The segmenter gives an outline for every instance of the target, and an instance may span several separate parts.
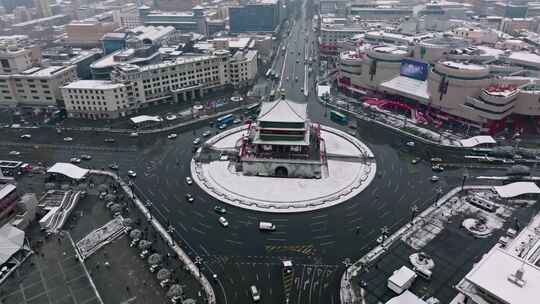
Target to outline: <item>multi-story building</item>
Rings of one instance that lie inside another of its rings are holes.
[[[189,10],[193,8],[196,4],[199,1],[183,0],[155,0],[153,2],[157,9],[164,11],[178,11]]]
[[[10,106],[20,106],[39,107],[58,106],[62,106],[62,95],[60,89],[61,87],[77,78],[75,66],[52,66],[45,68],[34,67],[17,74],[0,75],[0,104]]]
[[[425,22],[425,28],[431,30],[436,30],[443,31],[448,29],[449,25],[448,21],[451,19],[465,19],[467,10],[471,9],[467,4],[455,2],[443,1],[434,1],[426,4],[425,8],[419,12],[419,16],[424,16]]]
[[[320,13],[323,14],[331,14],[339,16],[344,16],[347,14],[347,10],[348,6],[351,2],[347,0],[321,0],[320,3]]]
[[[138,107],[144,107],[164,101],[173,101],[177,102],[190,100],[204,95],[207,91],[223,87],[230,84],[228,67],[231,54],[227,51],[216,51],[213,55],[177,58],[175,61],[146,66],[122,65],[116,67],[112,74],[112,81],[131,84],[133,88],[134,97],[138,99]]]
[[[11,27],[14,34],[21,34],[25,35],[29,34],[37,27],[49,27],[63,25],[69,22],[69,16],[65,15],[52,15],[54,16],[40,18],[38,19],[33,19],[25,22],[14,24]]]
[[[537,85],[540,81],[537,71],[540,67],[540,56],[526,51],[512,51],[506,47],[478,45],[470,45],[474,38],[468,39],[447,36],[448,32],[444,36],[432,38],[419,36],[410,37],[409,43],[395,43],[381,46],[376,40],[366,39],[371,33],[364,34],[354,50],[341,52],[338,61],[338,83],[340,87],[354,93],[364,94],[368,91],[376,91],[386,95],[390,99],[403,102],[420,112],[431,113],[437,123],[447,122],[453,125],[461,125],[474,128],[478,131],[492,134],[502,129],[527,126],[526,121],[534,121],[540,118],[539,90]],[[414,76],[409,75],[411,71],[416,71]]]
[[[354,26],[355,25],[329,24],[325,24],[321,27],[320,34],[320,43],[323,47],[332,45],[335,46],[338,42],[352,37],[358,34],[365,33],[367,29],[363,26],[358,25]]]
[[[67,35],[66,44],[73,47],[80,47],[89,48],[100,47],[102,38],[106,33],[113,32],[118,29],[118,25],[112,22],[102,22],[95,19],[88,19],[81,21],[74,21],[67,25],[66,26],[66,33]]]
[[[260,32],[272,32],[276,31],[279,25],[279,2],[276,0],[262,0],[257,2],[229,8],[229,25],[231,33]]]
[[[386,19],[400,18],[414,15],[413,14],[413,9],[404,7],[392,7],[384,6],[374,7],[356,6],[352,5],[349,9],[349,17],[356,17],[369,20],[369,19],[373,19],[377,20]]]
[[[122,83],[114,83],[110,81],[102,80],[79,80],[62,87],[62,93],[64,98],[65,108],[68,113],[69,117],[92,119],[110,119],[124,116],[134,109],[133,104],[130,105],[129,100],[132,100],[128,94],[126,86]]]
[[[42,51],[42,58],[43,56],[42,65],[45,66],[57,66],[72,65],[76,66],[77,76],[80,79],[91,79],[91,75],[90,64],[102,57],[102,52],[100,49],[80,50],[69,48],[50,48]]]
[[[137,10],[129,11],[116,10],[114,11],[113,12],[113,21],[117,24],[121,26],[122,28],[131,29],[139,26],[142,25],[142,21],[140,17],[139,13]]]
[[[172,26],[179,31],[188,32],[194,32],[202,34],[207,34],[206,19],[203,9],[199,7],[194,7],[192,11],[153,11],[148,7],[144,6],[139,8],[140,16],[144,25],[151,26]]]
[[[247,51],[237,51],[231,58],[229,62],[229,68],[230,84],[237,87],[244,86],[250,84],[255,80],[257,72],[257,51],[253,50],[249,50]]]
[[[495,14],[506,18],[523,18],[527,17],[527,14],[528,6],[525,2],[525,4],[518,4],[505,1],[504,2],[500,2],[496,3],[494,7],[495,9]]]
[[[461,293],[451,302],[458,304],[497,304],[501,303],[510,304],[535,303],[538,301],[538,291],[540,287],[540,261],[538,250],[540,243],[540,216],[537,215],[517,236],[515,230],[509,229],[506,235],[501,237],[500,241],[474,265],[473,269],[454,287]]]
[[[119,50],[101,58],[90,65],[90,69],[93,79],[102,80],[106,80],[111,79],[111,73],[115,67],[124,64],[129,64],[143,66],[160,63],[162,60],[157,46],[148,45],[150,46],[141,46],[137,48],[128,48]]]
[[[229,51],[219,50],[210,55],[177,58],[177,60],[143,66],[128,64],[116,65],[111,75],[111,81],[77,82],[64,87],[63,92],[67,110],[69,116],[93,119],[101,119],[114,118],[136,112],[138,109],[165,102],[181,102],[200,98],[209,91],[220,89],[231,85],[238,86],[248,85],[254,81],[257,71],[257,52],[252,50],[244,52],[238,52],[232,57]],[[106,97],[100,88],[100,84],[113,92]],[[81,103],[82,99],[86,103]]]
[[[37,10],[40,17],[48,17],[52,16],[51,8],[50,7],[49,0],[34,0],[35,6]]]
[[[15,45],[0,45],[0,74],[6,74],[19,73],[26,70],[32,66],[31,55],[31,50],[24,48],[20,48]]]

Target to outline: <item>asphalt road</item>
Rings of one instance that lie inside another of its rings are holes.
[[[359,129],[357,135],[370,146],[377,159],[377,177],[365,191],[350,201],[328,209],[300,214],[267,214],[248,211],[219,203],[196,186],[186,184],[185,177],[190,175],[190,162],[192,154],[192,141],[210,127],[200,126],[179,134],[178,138],[169,141],[164,134],[130,138],[124,135],[108,136],[101,134],[71,132],[58,135],[51,130],[36,129],[23,131],[1,130],[0,159],[17,158],[34,163],[40,161],[49,164],[85,154],[93,155],[93,159],[82,163],[82,167],[105,168],[111,163],[119,163],[121,176],[131,169],[137,172],[136,184],[139,195],[152,203],[152,210],[156,216],[175,227],[175,235],[190,256],[203,258],[203,272],[219,274],[219,282],[214,285],[220,303],[252,303],[248,287],[255,284],[262,293],[261,303],[285,303],[288,296],[289,303],[339,303],[338,285],[346,257],[355,260],[372,248],[382,228],[386,226],[392,233],[411,218],[411,206],[416,205],[421,210],[434,201],[439,186],[443,191],[461,183],[462,170],[447,170],[439,175],[442,179],[436,185],[428,180],[433,174],[427,161],[414,165],[410,163],[418,151],[405,150],[401,139],[369,129]],[[299,89],[303,87],[306,68],[304,62],[305,56],[313,51],[307,46],[315,39],[311,26],[302,19],[297,21],[288,39],[287,51],[278,56],[277,61],[283,63],[282,82],[287,98],[300,102],[307,102],[311,120],[344,129],[327,119],[324,108],[318,103],[312,87],[307,99]],[[226,217],[230,224],[228,228],[220,226],[213,208],[216,204],[227,208]],[[261,233],[258,229],[258,221],[270,221],[277,225],[277,231],[270,233]],[[289,258],[294,262],[293,273],[283,275],[281,262]],[[26,141],[18,138],[23,133],[32,134],[32,140]],[[195,198],[194,203],[187,203],[185,193],[191,193]],[[107,144],[102,141],[106,137],[115,137],[116,143]],[[17,157],[7,155],[10,150],[20,151],[21,155]],[[65,136],[74,137],[72,142],[62,141]],[[308,83],[312,85],[314,81],[311,74]],[[318,70],[314,63],[312,75]],[[482,174],[492,174],[483,170]],[[475,176],[475,171],[468,172]]]

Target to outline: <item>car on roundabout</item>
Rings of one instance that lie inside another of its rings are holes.
[[[64,136],[63,141],[68,142],[72,142],[73,140],[73,138],[71,137],[65,137]]]
[[[81,163],[81,159],[80,158],[72,157],[71,159],[70,157],[70,162],[74,164],[78,164]]]
[[[137,176],[136,172],[132,170],[128,170],[128,171],[127,173],[129,177],[134,178]]]
[[[80,158],[83,160],[91,160],[92,158],[92,156],[87,154],[82,154]]]
[[[119,169],[119,165],[115,163],[111,163],[113,164],[109,164],[109,168],[116,171],[117,170]]]
[[[431,177],[430,180],[431,182],[435,182],[434,183],[439,181],[441,179],[437,176],[435,175]]]
[[[196,137],[193,141],[193,144],[196,145],[200,144],[201,140],[198,136],[197,139]]]
[[[229,224],[225,217],[219,217],[218,220],[220,224],[224,227],[228,227]]]
[[[186,194],[185,196],[187,201],[191,203],[194,202],[194,198],[193,195],[189,194],[191,193],[186,193]]]
[[[185,178],[187,184],[190,185],[194,182],[193,181],[192,178],[188,176],[188,177]]]
[[[207,130],[203,132],[202,135],[204,137],[209,137],[211,135],[211,131],[209,130]]]
[[[170,139],[176,139],[178,135],[176,133],[172,133],[168,135],[167,138]]]
[[[222,124],[220,125],[219,125],[218,129],[221,130],[223,130],[227,128],[227,124]]]
[[[18,156],[22,154],[18,151],[10,151],[8,154],[11,156]]]
[[[224,214],[226,213],[226,209],[224,207],[217,205],[215,206],[213,207],[215,208],[213,208],[216,213],[220,214]]]
[[[238,124],[242,122],[242,120],[238,118],[237,118],[233,120],[233,124]]]

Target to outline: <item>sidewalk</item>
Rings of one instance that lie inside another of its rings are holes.
[[[415,125],[414,125],[412,121],[408,120],[407,119],[408,123],[404,129],[400,128],[400,126],[403,127],[403,119],[399,120],[395,118],[390,119],[386,121],[381,121],[375,118],[359,112],[353,111],[343,107],[337,105],[330,102],[327,102],[319,98],[319,102],[321,102],[324,106],[350,114],[359,119],[376,124],[382,127],[388,128],[403,135],[422,143],[426,144],[433,145],[445,148],[460,149],[467,149],[467,148],[457,144],[455,141],[446,139],[447,140],[435,140],[411,133],[408,129],[414,127],[415,129],[420,130],[424,130],[424,133],[433,133],[433,131],[424,129]]]
[[[159,128],[151,129],[147,129],[139,130],[135,128],[127,129],[103,128],[81,127],[72,127],[62,128],[62,130],[71,131],[103,132],[118,133],[129,133],[136,132],[140,134],[151,134],[174,130],[180,128],[212,119],[215,119],[221,116],[236,112],[247,108],[250,104],[245,103],[239,106],[220,112],[216,112],[212,114],[204,115],[198,117],[190,120],[178,123],[165,126],[160,126]]]
[[[213,289],[205,275],[201,272],[195,264],[175,241],[159,221],[154,218],[138,197],[132,195],[132,191],[128,185],[114,173],[108,171],[94,170],[90,170],[90,174],[106,175],[115,179],[124,191],[127,197],[131,197],[136,205],[146,218],[161,235],[163,239],[176,254],[188,269],[191,274],[197,279],[202,286],[204,290],[209,304],[216,304],[216,298]]]

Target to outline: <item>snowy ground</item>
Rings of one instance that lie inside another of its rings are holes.
[[[220,149],[224,149],[235,148],[236,144],[241,137],[247,132],[243,131],[244,127],[242,126],[241,128],[237,128],[229,130],[229,131],[233,131],[235,132],[227,136],[220,137],[220,135],[225,135],[225,133],[223,133],[217,136],[218,138],[214,138],[210,139],[210,142],[215,141],[212,145],[213,148]]]
[[[280,178],[269,177],[247,176],[235,172],[229,161],[216,161],[206,164],[192,163],[192,175],[200,187],[219,200],[244,208],[270,212],[296,212],[319,209],[343,202],[353,197],[366,188],[375,176],[376,164],[372,161],[347,161],[329,159],[328,164],[328,177],[320,179]],[[324,126],[322,133],[326,143],[328,154],[356,157],[373,154],[369,148],[355,138],[343,132]],[[242,128],[230,129],[227,135],[221,134],[211,139],[214,148],[231,148],[242,135]]]

